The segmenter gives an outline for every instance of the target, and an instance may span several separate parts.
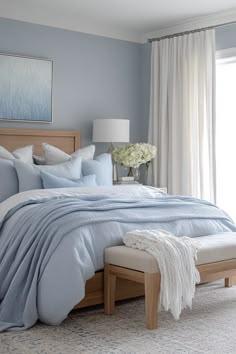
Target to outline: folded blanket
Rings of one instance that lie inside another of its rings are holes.
[[[200,282],[200,276],[195,264],[195,260],[197,256],[197,242],[189,237],[177,237],[170,233],[164,230],[137,230],[126,233],[124,239],[124,243],[129,247],[146,251],[155,257],[158,263],[161,275],[161,284],[159,304],[159,309],[170,310],[175,319],[179,319],[182,310],[187,307],[192,307],[192,302],[195,292],[195,285]]]

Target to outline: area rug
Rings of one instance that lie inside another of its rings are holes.
[[[159,329],[150,331],[145,328],[144,298],[123,302],[117,305],[113,316],[104,316],[102,307],[84,311],[74,311],[64,323],[57,327],[50,327],[39,323],[31,329],[23,332],[6,332],[0,334],[0,354],[66,354],[89,353],[97,354],[114,353],[130,354],[135,353],[159,353],[163,354],[192,353],[236,354],[236,286],[232,288],[223,288],[223,282],[217,282],[209,284],[198,286],[192,310],[184,311],[179,321],[175,321],[169,313],[159,313]]]

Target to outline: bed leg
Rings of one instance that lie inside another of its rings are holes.
[[[149,329],[155,329],[157,328],[158,312],[158,304],[160,288],[160,274],[158,273],[145,273],[145,303],[146,323],[146,327]]]
[[[110,272],[110,268],[109,264],[106,263],[104,267],[104,310],[105,314],[109,315],[113,314],[114,311],[115,301],[116,279],[116,276]]]
[[[230,278],[225,278],[225,287],[232,287],[233,285],[233,281],[232,277],[228,277]]]

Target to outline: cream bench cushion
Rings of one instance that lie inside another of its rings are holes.
[[[204,236],[195,238],[195,239],[199,244],[198,257],[195,265],[200,265],[204,264],[217,262],[236,258],[236,232],[229,232],[227,233],[220,233],[220,234]],[[151,255],[147,252],[135,249],[125,246],[117,246],[113,247],[110,247],[105,250],[105,263],[112,264],[118,266],[136,270],[147,273],[155,273],[159,271],[158,265],[156,259]]]

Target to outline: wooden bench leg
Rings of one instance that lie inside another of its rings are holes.
[[[225,287],[232,287],[233,285],[233,281],[232,277],[228,277],[230,278],[225,278]]]
[[[149,329],[156,329],[157,327],[158,308],[158,304],[160,288],[160,274],[158,273],[145,273],[145,301],[146,323],[146,327]]]
[[[110,264],[105,264],[104,271],[104,310],[105,314],[109,315],[113,314],[114,311],[115,301],[116,279],[116,276],[110,272],[109,265]]]

